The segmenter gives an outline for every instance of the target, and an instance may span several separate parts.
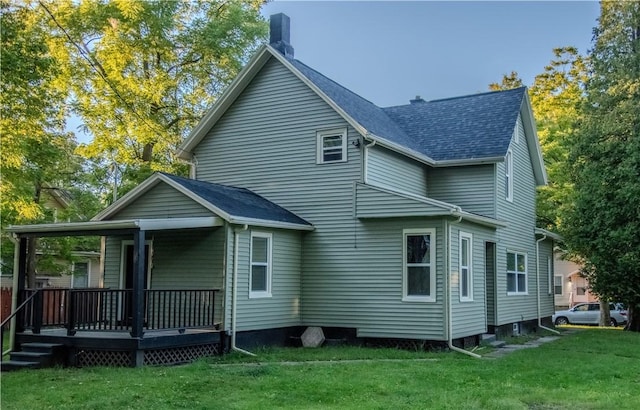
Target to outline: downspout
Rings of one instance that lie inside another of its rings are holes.
[[[449,349],[468,355],[475,358],[481,358],[481,356],[477,354],[457,347],[453,345],[453,333],[452,329],[453,325],[452,320],[452,301],[451,270],[450,256],[451,246],[451,226],[452,224],[461,222],[463,216],[459,216],[457,221],[450,222],[445,219],[445,270],[446,274],[445,283],[445,293],[447,308],[447,341]]]
[[[537,299],[537,313],[538,327],[542,329],[550,331],[557,334],[560,334],[560,332],[554,329],[549,328],[542,325],[541,318],[541,310],[540,287],[540,260],[539,243],[547,238],[546,234],[543,234],[543,237],[537,240],[536,241],[536,277]]]
[[[373,141],[369,144],[365,144],[367,143],[363,137],[363,147],[364,145],[363,154],[364,152],[363,159],[363,179],[365,184],[368,184],[368,149],[371,147],[375,146],[377,141],[375,140],[371,140]]]
[[[257,355],[237,347],[236,344],[236,320],[237,304],[238,260],[239,235],[236,228],[233,229],[234,241],[233,270],[232,298],[231,313],[232,317],[231,328],[231,349],[251,356],[255,356]],[[245,231],[249,228],[245,223],[241,230]]]

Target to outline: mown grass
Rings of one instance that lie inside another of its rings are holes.
[[[203,360],[190,365],[172,367],[59,369],[48,369],[2,374],[1,409],[105,409],[109,408],[162,409],[184,408],[193,409],[269,409],[276,408],[299,409],[413,409],[637,409],[640,398],[640,335],[636,333],[604,331],[596,328],[577,332],[536,348],[521,350],[499,359],[476,359],[457,353],[446,352],[438,353],[410,352],[385,349],[339,348],[305,349],[271,349],[259,351],[259,358],[230,355],[218,360]]]

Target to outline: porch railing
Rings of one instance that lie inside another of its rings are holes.
[[[20,329],[31,329],[35,333],[40,333],[42,328],[56,328],[65,327],[71,336],[78,331],[122,331],[131,330],[133,306],[133,291],[129,289],[80,289],[53,288],[49,289],[25,289],[22,300],[32,297],[18,317]],[[215,327],[215,306],[217,289],[182,289],[178,290],[145,290],[143,329],[148,330],[158,330],[204,328],[211,328]]]

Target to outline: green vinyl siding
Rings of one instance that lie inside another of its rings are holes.
[[[497,193],[496,197],[497,211],[497,219],[508,222],[508,227],[498,230],[498,236],[496,256],[497,268],[496,282],[497,310],[493,325],[500,325],[537,318],[536,257],[535,236],[534,232],[536,220],[535,209],[536,186],[532,166],[521,119],[519,117],[515,132],[519,133],[518,143],[512,140],[511,145],[511,150],[513,154],[513,202],[508,202],[506,198],[504,179],[505,167],[505,162],[498,163],[496,170],[496,179]],[[517,295],[507,295],[507,251],[527,254],[527,294]]]
[[[241,331],[267,329],[300,325],[301,283],[301,258],[302,254],[301,233],[297,231],[277,230],[268,230],[255,228],[246,230],[237,230],[235,234],[238,238],[237,299],[236,303],[237,315],[237,330]],[[250,243],[252,230],[259,233],[270,233],[272,242],[272,254],[271,297],[249,298]],[[227,284],[227,316],[231,317],[233,267],[231,263],[227,263]],[[228,245],[227,259],[233,261],[234,234],[232,229],[228,229]],[[226,330],[231,329],[227,323]]]
[[[547,317],[553,315],[555,308],[553,285],[553,279],[554,275],[553,268],[553,241],[549,239],[539,242],[539,269],[540,269],[539,273],[541,304],[541,317]],[[552,272],[548,272],[550,268]]]
[[[442,264],[438,265],[438,298],[436,303],[402,303],[402,228],[438,227],[438,258],[442,258],[441,222],[428,222],[426,218],[400,223],[396,220],[364,221],[354,217],[354,184],[362,180],[362,151],[353,144],[361,136],[322,99],[277,61],[271,59],[194,150],[198,159],[197,176],[201,180],[245,187],[290,210],[313,224],[316,230],[302,235],[302,292],[300,300],[291,296],[284,305],[261,299],[239,301],[238,329],[267,328],[294,324],[349,327],[358,329],[359,336],[374,337],[408,337],[444,340],[442,281]],[[317,131],[341,128],[347,129],[347,162],[317,165]],[[241,233],[239,269],[248,269],[248,232]],[[247,289],[248,283],[239,283],[238,290]],[[227,270],[229,283],[231,266],[229,262]],[[234,256],[228,250],[227,261]],[[274,253],[274,265],[280,259]],[[274,234],[274,247],[279,238]],[[297,309],[301,316],[296,323]]]
[[[110,219],[162,218],[196,217],[207,216],[212,216],[211,212],[202,206],[167,184],[160,182],[153,187],[142,196],[123,209]]]
[[[365,181],[369,184],[383,187],[415,195],[426,196],[427,188],[426,172],[424,166],[420,163],[380,146],[374,146],[367,149],[366,166],[367,177]]]
[[[398,217],[415,216],[435,216],[448,213],[445,208],[432,204],[427,201],[416,198],[395,193],[388,190],[361,184],[356,184],[356,217],[363,218]]]
[[[465,211],[488,217],[496,218],[495,187],[495,164],[464,166],[444,168],[430,168],[428,172],[428,197],[457,205]]]
[[[452,338],[458,338],[487,332],[486,278],[485,265],[485,241],[494,241],[496,234],[494,230],[467,223],[450,223],[451,275],[452,317]],[[461,232],[471,235],[471,248],[472,294],[472,301],[460,301],[459,246]]]

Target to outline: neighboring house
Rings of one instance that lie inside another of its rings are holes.
[[[96,251],[72,251],[71,255],[74,260],[66,270],[72,274],[62,274],[38,270],[36,278],[36,288],[56,287],[75,288],[98,287],[102,287],[101,260],[101,254],[97,248]],[[56,223],[61,222],[59,218],[59,214],[71,206],[73,199],[68,191],[46,184],[42,190],[42,203],[43,207],[51,212]],[[0,276],[0,287],[13,287],[13,261],[9,261],[10,265],[8,266],[3,263],[4,267]],[[66,266],[69,262],[60,260],[60,263]],[[38,258],[43,253],[37,252]]]
[[[590,293],[588,280],[580,276],[580,265],[573,262],[562,259],[560,254],[556,252],[554,263],[554,286],[555,304],[556,310],[562,310],[572,307],[578,303],[591,302],[595,302],[599,300],[597,296]]]
[[[335,337],[399,341],[403,340],[463,344],[476,343],[485,332],[507,333],[525,331],[547,323],[554,311],[552,248],[556,235],[535,227],[535,186],[546,184],[546,174],[526,88],[428,102],[418,98],[403,106],[380,108],[293,58],[287,16],[277,15],[271,19],[271,44],[261,48],[179,148],[180,157],[192,163],[191,179],[158,172],[102,212],[89,223],[14,227],[17,236],[45,234],[97,234],[105,236],[104,287],[132,293],[133,303],[118,306],[117,323],[125,323],[138,344],[130,359],[133,365],[147,363],[145,341],[158,317],[168,317],[147,295],[188,289],[216,291],[213,322],[220,327],[220,343],[248,347],[266,342],[283,344],[309,326],[319,326]]]

